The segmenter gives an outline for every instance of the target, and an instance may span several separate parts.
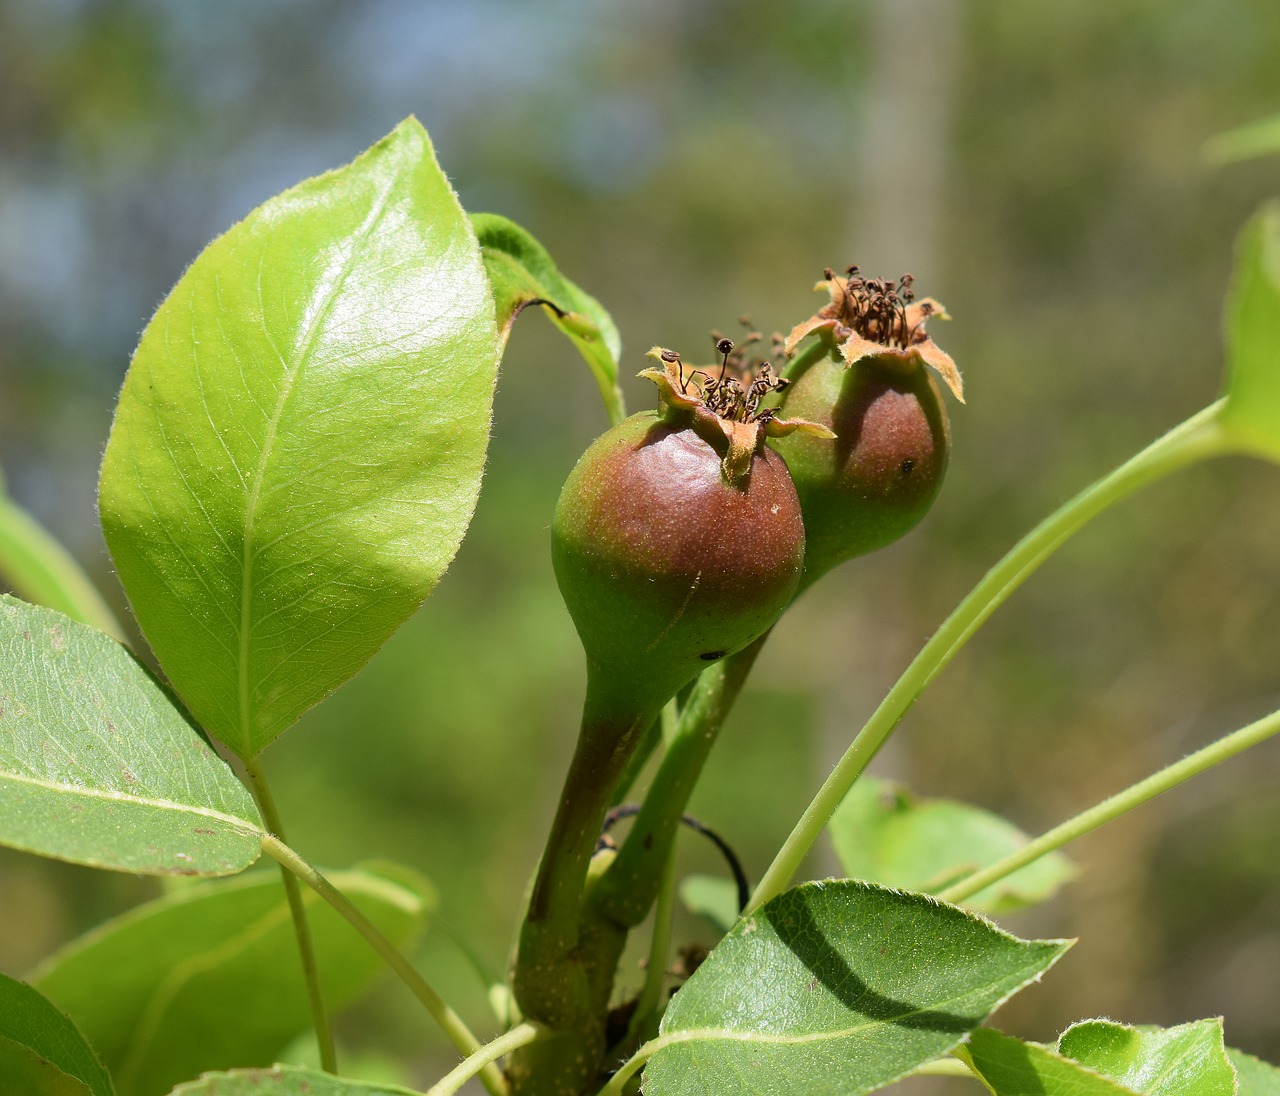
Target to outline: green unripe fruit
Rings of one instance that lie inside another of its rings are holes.
[[[797,495],[782,459],[764,446],[750,454],[748,469],[731,483],[724,471],[724,453],[690,424],[665,421],[658,412],[634,415],[599,438],[580,459],[562,490],[552,527],[553,561],[558,583],[586,651],[590,674],[609,682],[609,691],[639,709],[661,704],[709,664],[750,644],[772,625],[793,596],[802,571],[805,537]]]
[[[886,279],[864,279],[853,266],[843,278],[828,270],[821,286],[830,293],[830,303],[792,332],[785,344],[789,354],[803,338],[821,331],[818,357],[793,378],[781,405],[784,412],[828,427],[834,438],[794,435],[772,442],[786,460],[800,498],[807,537],[805,574],[801,584],[804,588],[841,562],[886,546],[919,523],[937,496],[948,462],[950,438],[947,414],[932,369],[961,400],[961,381],[953,360],[923,331],[927,317],[946,314],[935,300],[914,301],[909,275],[895,283]]]
[[[920,521],[938,494],[947,465],[949,450],[949,426],[938,387],[926,369],[918,366],[904,371],[875,357],[865,357],[852,366],[826,358],[809,368],[789,389],[785,404],[786,412],[827,425],[837,436],[831,440],[797,434],[772,442],[786,460],[800,499],[806,528],[806,583],[848,559],[882,548],[904,535]]]

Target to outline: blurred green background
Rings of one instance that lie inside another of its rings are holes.
[[[454,0],[277,0],[3,0],[0,4],[0,461],[13,495],[68,545],[124,612],[94,516],[96,470],[129,354],[152,309],[204,244],[275,191],[351,158],[412,111],[424,122],[466,207],[511,215],[541,238],[567,274],[604,301],[622,329],[628,377],[655,342],[697,356],[744,311],[765,331],[788,328],[821,302],[810,290],[826,264],[915,277],[956,319],[933,332],[965,372],[968,406],[952,406],[954,450],[949,480],[930,518],[899,545],[828,578],[782,624],[713,757],[693,810],[735,843],[755,879],[836,756],[943,615],[1017,536],[1071,493],[1213,398],[1220,385],[1220,310],[1235,231],[1260,200],[1280,189],[1280,158],[1209,169],[1200,150],[1213,133],[1280,110],[1280,7],[1271,0],[1117,0],[1105,5],[1002,4],[994,0]],[[605,421],[586,369],[550,326],[530,315],[516,327],[500,383],[487,481],[469,537],[436,594],[360,675],[265,755],[294,845],[322,865],[395,857],[424,871],[442,891],[441,917],[499,971],[575,731],[583,674],[577,642],[552,581],[546,533],[560,481]],[[919,702],[874,767],[924,793],[978,801],[1035,833],[1210,739],[1280,705],[1280,470],[1243,461],[1217,462],[1159,485],[1086,531],[1016,595]],[[1005,920],[1013,931],[1082,937],[1051,977],[1000,1013],[1002,1027],[1041,1040],[1083,1016],[1165,1025],[1221,1013],[1232,1044],[1280,1061],[1280,751],[1272,744],[1151,804],[1070,850],[1086,870],[1052,905]],[[61,941],[159,891],[155,881],[90,872],[0,850],[0,970],[19,975]],[[454,1055],[402,991],[389,983],[341,1020],[347,1047],[402,1057],[414,1083],[432,1082]],[[442,930],[426,938],[420,962],[486,1033],[483,992]],[[720,870],[693,840],[684,851],[690,869]],[[652,400],[643,382],[627,382],[634,409]],[[710,935],[698,922],[682,922],[682,938]]]

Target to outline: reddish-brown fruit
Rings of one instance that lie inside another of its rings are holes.
[[[582,457],[564,485],[553,523],[553,560],[558,582],[585,648],[592,677],[618,701],[638,710],[660,705],[710,663],[749,645],[773,624],[794,595],[803,567],[804,533],[797,496],[783,460],[763,445],[764,430],[774,416],[727,418],[710,412],[704,394],[669,351],[665,371],[647,370],[663,391],[664,409],[633,416],[598,439]]]
[[[828,425],[837,437],[831,440],[797,434],[772,442],[785,458],[801,501],[807,536],[805,585],[846,560],[888,545],[913,528],[930,508],[940,488],[949,456],[949,426],[937,385],[924,367],[905,370],[868,356],[852,366],[826,359],[810,367],[789,389],[784,407],[788,412]]]

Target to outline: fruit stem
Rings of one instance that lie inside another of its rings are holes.
[[[1094,517],[1143,486],[1185,466],[1234,450],[1220,419],[1225,399],[1200,411],[1066,503],[1021,539],[980,581],[929,640],[860,731],[808,807],[761,880],[743,915],[750,913],[784,890],[852,785],[925,688],[999,606],[1067,539]]]
[[[639,712],[619,710],[600,674],[590,667],[581,731],[534,882],[521,933],[513,975],[513,989],[524,1016],[559,1030],[571,1028],[590,1015],[592,1001],[574,953],[578,944],[583,891],[592,855],[619,781],[644,734],[658,716],[657,709]]]
[[[959,903],[1032,862],[1199,774],[1280,732],[1280,711],[1229,734],[1075,816],[997,862],[955,883],[938,893],[937,897],[944,901]]]
[[[630,929],[644,920],[659,891],[663,871],[695,786],[724,721],[768,637],[768,631],[749,646],[703,672],[681,714],[675,734],[668,745],[642,807],[617,857],[592,890],[589,902],[590,913]]]
[[[337,1074],[336,1049],[320,983],[313,938],[298,881],[282,863],[280,869],[297,941],[319,1053],[321,1068],[331,1074]],[[258,756],[254,755],[243,760],[250,788],[258,805],[268,832],[283,843],[285,839],[280,816]]]

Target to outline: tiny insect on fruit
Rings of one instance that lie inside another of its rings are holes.
[[[929,298],[915,303],[909,274],[896,283],[886,279],[865,279],[852,266],[843,278],[828,270],[821,286],[830,292],[831,303],[792,331],[785,344],[789,353],[806,337],[817,332],[832,350],[798,375],[782,399],[784,412],[829,426],[835,438],[794,435],[771,443],[786,459],[801,502],[807,539],[804,587],[840,563],[893,543],[918,523],[936,499],[947,465],[950,446],[949,423],[933,370],[961,400],[961,379],[952,359],[928,337],[923,327],[929,316],[946,316],[940,305]]]

